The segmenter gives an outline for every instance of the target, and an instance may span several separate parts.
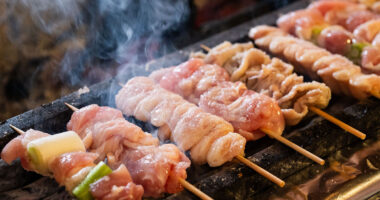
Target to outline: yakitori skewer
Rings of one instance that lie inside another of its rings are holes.
[[[188,182],[184,179],[180,177],[178,177],[178,179],[182,186],[200,198],[206,200],[211,200],[213,199],[190,183]],[[70,108],[74,112],[79,110],[79,109],[67,103],[65,103],[66,106]],[[15,130],[17,131],[16,128]]]
[[[282,16],[277,20],[277,26],[284,31],[301,39],[312,42],[318,46],[323,48],[332,53],[341,55],[345,57],[362,68],[366,73],[380,74],[380,65],[378,56],[380,53],[380,24],[380,16],[363,9],[363,7],[349,2],[335,1],[320,1],[312,3],[308,8],[293,11]],[[332,19],[331,16],[335,16],[336,19]]]
[[[363,140],[366,138],[366,134],[365,134],[358,130],[352,127],[338,119],[334,117],[320,109],[314,106],[309,106],[308,109],[327,120],[336,125],[340,127],[346,131]],[[201,48],[208,52],[211,51],[211,47],[210,49],[208,46],[201,44]],[[270,134],[269,132],[269,134],[267,133],[269,136]]]
[[[9,126],[21,135],[8,143],[1,152],[1,156],[4,161],[9,164],[17,158],[21,158],[21,163],[24,169],[28,171],[33,171],[44,176],[52,176],[61,185],[65,186],[65,189],[79,200],[96,199],[118,199],[128,197],[128,199],[141,199],[143,195],[144,191],[142,186],[134,183],[128,171],[123,164],[113,170],[106,164],[102,161],[96,163],[96,159],[98,158],[98,154],[86,151],[84,144],[80,137],[74,131],[69,131],[53,135],[31,129],[25,132],[12,125]]]
[[[175,117],[178,121],[171,123],[170,127],[166,127],[172,131],[171,140],[184,151],[189,150],[193,163],[203,164],[207,163],[212,167],[219,166],[234,158],[245,163],[250,162],[241,156],[244,150],[245,144],[245,138],[234,132],[231,124],[219,117],[206,112],[202,110],[195,105],[188,102],[178,95],[164,89],[155,84],[149,77],[136,77],[130,80],[133,84],[137,84],[136,87],[144,87],[148,85],[154,87],[154,94],[159,94],[163,98],[161,102],[166,102],[170,104],[163,103],[160,109],[163,110],[179,108],[170,115],[178,115],[179,111],[181,116],[191,110],[191,113],[197,113],[197,117],[192,117],[187,120],[180,119],[181,117]],[[260,174],[281,187],[285,186],[285,182],[253,163],[247,165]],[[123,97],[128,91],[119,91],[116,100],[119,109],[123,111],[125,115],[133,115],[138,119],[144,121],[149,121],[145,118],[140,118],[139,111],[132,113],[126,113],[126,107],[120,107],[118,100],[124,99],[126,101],[130,100]],[[183,134],[184,137],[191,136],[186,133],[194,133],[194,137],[186,139],[185,140],[193,143],[192,147],[186,146],[180,139]],[[145,105],[145,101],[149,102],[149,96],[142,91],[138,96],[147,98],[143,100],[138,100],[138,102],[143,102],[141,106]],[[153,118],[157,119],[160,118],[160,122],[166,123],[170,123],[166,116],[156,116]],[[159,127],[159,132],[166,126],[154,122],[153,125]],[[122,104],[133,109],[140,106],[129,104]],[[208,127],[213,127],[215,128],[209,129],[197,123],[208,123]],[[196,140],[194,145],[192,138],[206,139],[207,142]],[[152,114],[154,112],[149,109],[144,112],[147,116]],[[197,131],[207,133],[209,134],[207,135],[200,136]],[[159,137],[160,139],[164,139],[160,132]],[[133,94],[128,94],[127,97],[133,97]],[[171,104],[175,107],[166,107]],[[138,85],[139,81],[143,84]],[[152,109],[153,106],[147,105]],[[133,91],[140,91],[138,89]]]

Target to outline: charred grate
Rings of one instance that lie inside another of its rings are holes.
[[[7,120],[0,125],[0,147],[3,148],[5,144],[18,134],[9,128],[10,123],[24,130],[32,128],[51,133],[63,132],[72,112],[64,105],[64,101],[78,107],[82,107],[94,103],[101,105],[114,106],[114,96],[120,87],[117,82],[124,82],[134,75],[148,75],[152,70],[177,64],[187,59],[189,54],[200,49],[199,44],[213,46],[226,40],[233,42],[249,41],[247,34],[251,27],[261,24],[273,24],[280,14],[308,6],[309,1],[299,1],[284,8],[257,18],[178,51],[139,67],[135,74],[122,74],[116,78],[91,86],[89,92],[81,94],[76,92],[57,100]],[[219,168],[211,168],[207,166],[192,166],[188,171],[188,180],[205,192],[216,199],[251,199],[270,188],[277,188],[273,184],[242,164],[231,162]],[[318,117],[305,119],[300,125],[286,130],[284,134],[287,138],[319,156],[324,157],[344,147],[360,142],[357,138],[346,133],[334,125]],[[0,199],[11,199],[18,198],[28,195],[32,198],[41,199],[71,199],[71,197],[51,179],[38,176],[32,173],[28,173],[22,170],[18,161],[9,166],[0,161]],[[284,179],[313,164],[311,161],[292,150],[265,137],[259,141],[249,142],[246,148],[247,157],[264,168]],[[334,96],[328,111],[355,127],[366,132],[369,140],[376,138],[380,133],[379,117],[380,109],[380,101],[372,98],[362,102],[349,101]],[[177,194],[165,197],[169,199],[195,199],[196,197],[186,191]],[[136,123],[144,128],[146,124]]]

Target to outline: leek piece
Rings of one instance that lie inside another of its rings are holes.
[[[85,152],[86,150],[83,143],[81,139],[75,132],[71,131],[67,131],[62,133],[53,135],[46,137],[40,138],[32,141],[28,143],[27,148],[27,153],[31,160],[31,162],[36,169],[38,173],[48,173],[48,167],[50,162],[57,157],[65,153],[72,152]]]
[[[101,161],[92,169],[86,177],[78,186],[74,188],[72,192],[75,197],[80,200],[89,200],[93,199],[93,198],[90,192],[90,185],[99,179],[111,173],[113,171],[102,161]]]

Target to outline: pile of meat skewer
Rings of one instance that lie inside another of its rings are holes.
[[[362,66],[364,72],[380,74],[380,27],[380,15],[366,10],[365,6],[342,1],[334,1],[321,1],[313,3],[307,8],[289,13],[279,18],[277,24],[281,29],[302,39],[311,41],[333,53],[343,55],[355,63]]]
[[[47,163],[48,170],[41,171],[41,169],[32,164],[33,158],[29,152],[28,146],[30,142],[39,138],[49,136],[48,134],[37,131],[30,130],[14,139],[2,150],[2,159],[9,163],[17,158],[21,158],[22,164],[25,169],[39,173],[43,175],[48,175],[52,174],[60,185],[65,185],[67,190],[73,193],[77,198],[81,199],[81,197],[76,195],[74,188],[88,175],[95,162],[99,162],[107,158],[107,165],[114,170],[107,178],[103,177],[90,185],[90,190],[93,197],[99,199],[115,199],[127,197],[130,199],[141,199],[141,195],[157,197],[163,193],[175,193],[184,189],[179,181],[179,178],[186,179],[186,170],[190,165],[190,161],[176,146],[169,144],[159,145],[158,140],[151,135],[144,132],[137,126],[126,121],[123,117],[120,111],[109,107],[100,107],[96,105],[90,105],[74,112],[68,126],[68,130],[75,130],[83,143],[83,148],[89,152],[70,152],[61,155],[57,155],[55,159]],[[134,184],[130,186],[126,184],[123,189],[115,187],[125,182]],[[69,146],[72,144],[64,144]],[[115,176],[115,180],[111,179]]]
[[[343,94],[348,96],[352,96],[358,99],[364,99],[371,96],[380,97],[380,77],[376,74],[368,73],[360,67],[351,62],[348,58],[334,54],[307,41],[296,38],[290,35],[292,33],[301,37],[300,34],[308,35],[315,23],[305,18],[314,20],[319,18],[310,17],[309,13],[320,13],[317,15],[322,15],[322,20],[328,17],[337,16],[342,17],[334,20],[347,21],[349,16],[359,18],[361,12],[357,15],[348,15],[352,9],[359,9],[358,6],[347,6],[342,10],[346,2],[340,1],[320,1],[310,5],[307,11],[298,11],[284,16],[277,21],[281,28],[266,26],[259,26],[251,29],[250,36],[259,47],[266,49],[274,54],[282,57],[294,64],[301,73],[306,74],[310,77],[316,80],[323,80],[335,94]],[[304,19],[298,21],[296,16],[301,13]],[[322,40],[323,33],[320,34],[318,40]],[[334,42],[338,44],[341,40],[335,39]],[[311,22],[306,24],[300,23],[303,21]],[[346,15],[340,14],[336,14],[345,11]],[[334,36],[331,32],[327,36]],[[330,45],[339,49],[336,45]],[[297,29],[297,33],[292,32]],[[372,64],[376,64],[376,59]],[[370,48],[376,48],[371,45]],[[290,20],[285,20],[290,17]]]
[[[197,52],[191,55],[192,58],[199,58],[210,64],[216,64],[224,68],[231,77],[232,82],[240,81],[246,84],[247,88],[272,98],[276,100],[284,116],[287,125],[293,125],[297,124],[305,117],[308,112],[308,107],[313,106],[322,109],[328,105],[331,97],[331,91],[325,84],[314,81],[312,82],[304,82],[302,76],[297,75],[294,71],[293,66],[284,62],[277,58],[271,59],[266,53],[259,49],[253,47],[252,42],[232,44],[229,42],[224,42],[209,50],[206,54],[202,52]]]

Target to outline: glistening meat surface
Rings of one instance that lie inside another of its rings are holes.
[[[212,88],[201,96],[201,101],[199,102],[199,106],[206,111],[222,117],[233,125],[237,131],[241,134],[248,140],[256,140],[266,135],[259,130],[263,128],[272,131],[273,133],[281,135],[284,128],[284,121],[282,113],[276,102],[269,97],[268,97],[247,89],[243,83],[239,82],[231,83],[233,82],[224,82]]]
[[[354,29],[359,23],[369,19],[376,16],[367,11],[369,13],[367,14],[362,13],[366,11],[366,6],[357,4],[351,2],[338,0],[324,0],[322,1],[316,1],[309,5],[307,9],[315,9],[319,11],[323,15],[325,19],[329,24],[337,24],[350,29]],[[360,12],[360,15],[352,15],[359,12]]]
[[[67,190],[70,191],[81,182],[95,165],[95,160],[97,159],[98,155],[94,153],[82,152],[71,152],[69,153],[65,153],[53,160],[49,168],[52,172],[56,181],[61,185],[65,185]]]
[[[97,152],[100,156],[99,160],[103,160],[107,156],[109,156],[117,159],[124,148],[133,148],[137,146],[146,145],[148,146],[153,145],[158,145],[159,141],[150,134],[144,132],[137,126],[125,120],[121,112],[116,109],[108,107],[103,107],[93,104],[74,112],[67,126],[67,129],[77,132],[85,143],[86,149],[92,152]]]
[[[164,192],[171,193],[177,193],[183,189],[182,185],[179,183],[178,178],[187,179],[186,169],[190,166],[190,161],[174,144],[165,144],[158,147],[154,146],[149,146],[139,147],[135,149],[126,150],[123,152],[119,161],[110,165],[113,166],[118,166],[122,163],[128,168],[131,174],[132,178],[137,184],[141,184],[145,189],[144,195],[157,197]]]
[[[153,72],[149,77],[153,79],[157,83],[159,83],[161,87],[180,95],[191,103],[198,104],[200,96],[211,88],[217,85],[218,83],[229,80],[229,75],[224,69],[210,65],[205,65],[204,61],[199,59],[192,59],[175,67],[161,69]]]
[[[131,177],[126,167],[122,164],[115,170],[110,174],[98,180],[90,185],[90,190],[92,195],[95,199],[112,200],[116,200],[120,199],[127,200],[132,200],[141,199],[144,193],[144,189],[141,185],[137,185],[133,182]]]

